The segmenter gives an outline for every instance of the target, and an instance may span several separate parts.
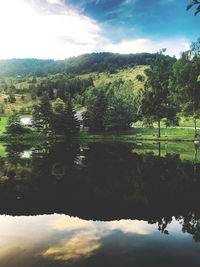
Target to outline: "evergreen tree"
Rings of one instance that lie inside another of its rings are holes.
[[[53,132],[56,134],[61,134],[67,136],[72,136],[78,133],[80,129],[80,126],[78,121],[75,115],[75,113],[72,107],[71,100],[69,100],[67,104],[65,106],[63,110],[61,109],[53,114],[52,127]]]
[[[97,95],[94,95],[92,96],[88,99],[86,104],[87,110],[83,115],[83,119],[84,123],[85,126],[89,127],[90,131],[96,132],[100,132],[104,130],[104,118],[107,107],[107,100],[105,95],[105,91],[102,89],[100,89],[97,93]]]
[[[109,102],[107,109],[105,113],[104,120],[104,126],[106,130],[117,130],[129,128],[132,120],[131,115],[128,108],[126,104],[123,100],[122,98],[113,97]]]
[[[23,126],[21,123],[20,119],[20,115],[16,112],[12,113],[9,117],[8,122],[8,126],[6,128],[6,133],[9,134],[21,134],[30,133],[31,131],[32,130],[28,128]]]
[[[63,116],[64,120],[63,127],[63,133],[66,135],[74,135],[78,133],[80,129],[80,125],[78,121],[78,120],[75,115],[75,111],[74,111],[72,106],[71,99],[69,99],[65,109],[64,108]]]
[[[32,112],[33,118],[33,124],[37,129],[42,131],[46,134],[51,131],[52,127],[52,120],[53,112],[52,108],[48,95],[45,93],[41,98],[41,100],[39,104],[33,106],[33,114]]]

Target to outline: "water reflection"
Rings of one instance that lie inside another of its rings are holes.
[[[85,232],[79,231],[72,239],[64,238],[62,245],[57,243],[43,252],[43,256],[47,259],[51,257],[67,261],[74,252],[74,259],[81,255],[89,255],[99,249],[99,233],[93,222],[87,220],[111,221],[104,224],[104,231],[117,232],[119,228],[123,234],[132,233],[140,235],[150,235],[155,227],[164,236],[171,234],[170,227],[173,223],[173,218],[180,223],[180,228],[184,234],[188,234],[196,241],[200,241],[200,215],[199,211],[200,195],[200,164],[198,160],[198,145],[190,144],[191,148],[186,144],[174,145],[172,149],[169,144],[148,144],[144,145],[112,143],[92,143],[88,144],[68,143],[57,143],[53,144],[48,143],[35,146],[27,144],[9,144],[6,148],[6,155],[0,157],[0,213],[12,215],[29,215],[62,213],[81,218],[86,220],[71,218],[65,225],[65,219],[61,218],[57,221],[51,221],[51,227],[56,231],[76,231],[77,219],[84,228],[90,229],[86,237]],[[70,250],[69,246],[80,243],[80,247]],[[122,220],[120,219],[131,219],[135,221]],[[68,255],[64,251],[71,251]],[[63,251],[60,257],[59,250]]]
[[[14,267],[23,266],[29,267],[30,266],[147,266],[151,265],[160,266],[176,266],[180,264],[183,266],[197,266],[200,262],[199,254],[200,244],[196,245],[189,235],[184,235],[181,231],[180,225],[174,217],[169,227],[171,235],[163,235],[157,231],[157,224],[149,224],[143,221],[124,220],[107,222],[95,221],[87,221],[77,218],[64,215],[56,215],[50,215],[23,217],[0,216],[0,233],[1,237],[0,244],[1,249],[0,254],[0,260],[1,266],[10,266]]]

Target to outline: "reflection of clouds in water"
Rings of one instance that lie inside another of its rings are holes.
[[[99,239],[96,234],[97,234],[97,230],[86,230],[76,233],[74,236],[67,240],[65,239],[62,240],[59,245],[50,248],[46,251],[43,254],[44,257],[50,258],[54,260],[73,261],[75,261],[81,258],[90,256],[92,252],[93,252],[99,248],[101,244],[100,245]]]
[[[133,233],[145,235],[150,234],[156,230],[155,224],[151,225],[144,221],[140,221],[136,220],[132,221],[133,220],[119,220],[121,221],[116,221],[106,222],[104,226],[110,230],[119,230],[125,233],[129,233],[127,232]]]
[[[113,230],[119,230],[125,233],[131,232],[129,233],[144,234],[150,234],[157,230],[157,224],[148,224],[148,223],[144,221],[134,220],[122,220],[116,221],[104,222],[96,221],[98,222],[82,220],[77,217],[64,216],[52,222],[51,223],[50,225],[53,229],[58,230],[65,230],[67,231],[85,229],[85,230],[90,229],[96,229],[96,231],[98,231],[101,236],[107,234],[108,234]]]
[[[102,245],[101,242],[102,239],[112,233],[112,231],[117,230],[121,231],[125,233],[133,233],[145,235],[150,234],[155,231],[156,228],[155,225],[150,225],[143,221],[137,221],[125,220],[106,222],[98,222],[88,221],[77,218],[70,217],[68,216],[64,216],[50,223],[50,227],[51,227],[55,230],[64,231],[68,232],[73,231],[73,236],[59,240],[59,244],[53,246],[47,249],[42,255],[46,258],[56,260],[71,261],[75,261],[85,257],[89,256]]]
[[[102,253],[108,251],[110,255],[120,255],[122,247],[131,258],[138,245],[137,239],[141,241],[139,247],[143,246],[148,252],[148,241],[146,245],[146,240],[152,240],[157,242],[158,235],[153,236],[157,231],[158,224],[149,224],[144,221],[123,220],[106,222],[94,221],[88,221],[74,217],[55,214],[56,215],[10,217],[12,216],[0,216],[0,266],[16,267],[23,266],[44,266],[48,263],[53,266],[58,266],[64,262],[69,263],[74,263],[78,264],[80,260],[89,260],[97,255],[101,257]],[[173,234],[176,233],[181,237],[181,226],[174,218],[169,227]]]
[[[56,230],[65,230],[69,231],[74,230],[85,228],[89,228],[90,229],[95,227],[95,223],[92,221],[88,221],[81,219],[77,218],[79,217],[62,216],[62,217],[51,222],[50,223],[50,227],[51,227]]]
[[[49,224],[52,229],[67,232],[66,234],[72,231],[73,236],[68,238],[64,238],[61,240],[59,240],[59,244],[49,248],[43,254],[44,258],[49,258],[55,260],[71,261],[75,261],[79,259],[84,257],[88,257],[93,252],[100,247],[100,239],[98,235],[98,231],[96,227],[95,222],[83,220],[76,217],[64,216],[55,220]]]

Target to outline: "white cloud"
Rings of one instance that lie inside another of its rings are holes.
[[[75,56],[86,53],[105,51],[123,53],[156,52],[163,48],[167,48],[167,54],[179,56],[180,51],[189,49],[189,42],[183,38],[167,40],[155,41],[143,38],[129,41],[125,41],[115,44],[103,36],[103,28],[94,20],[82,14],[80,10],[65,5],[65,0],[0,0],[0,32],[1,36],[0,49],[0,59],[13,58],[44,58],[63,59],[71,56]],[[126,3],[131,1],[127,0]]]
[[[33,1],[17,0],[0,0],[0,30],[1,34],[0,51],[0,58],[11,58],[16,57],[20,58],[25,57],[50,58],[61,59],[88,52],[93,52],[96,48],[103,40],[101,36],[101,30],[95,21],[83,15],[72,9],[66,7],[61,0],[48,0],[41,6],[40,12],[33,5]],[[56,6],[59,10],[58,14],[51,12],[50,6]],[[43,13],[41,10],[47,10]]]
[[[148,224],[148,223],[144,221],[134,220],[119,220],[121,221],[117,221],[105,222],[106,227],[110,230],[114,230],[118,229],[124,232],[125,233],[135,233],[143,235],[147,235],[150,234],[155,231],[155,224]]]
[[[154,41],[149,39],[144,38],[140,38],[142,39],[138,39],[129,41],[123,41],[119,43],[115,44],[111,43],[106,45],[105,47],[105,51],[106,51],[125,54],[131,53],[135,53],[146,52],[153,53],[157,52],[161,49],[163,48],[167,48],[165,55],[166,54],[167,54],[171,56],[176,55],[174,56],[179,57],[181,52],[189,49],[189,43],[186,39],[182,38],[178,39],[171,39],[158,41]]]

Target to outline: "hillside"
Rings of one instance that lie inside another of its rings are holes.
[[[106,72],[99,73],[95,72],[84,74],[70,76],[66,75],[52,74],[48,75],[48,77],[38,77],[36,78],[32,76],[28,77],[20,78],[13,77],[0,79],[0,95],[1,93],[0,102],[0,111],[2,114],[2,109],[5,114],[9,114],[13,111],[21,111],[22,114],[30,114],[34,104],[38,103],[39,97],[33,95],[35,89],[40,88],[41,84],[44,88],[54,86],[54,95],[56,90],[56,83],[58,79],[61,83],[57,86],[60,87],[63,79],[65,84],[73,80],[86,81],[92,79],[93,83],[95,87],[99,87],[102,83],[105,84],[113,83],[115,81],[120,81],[127,82],[131,83],[131,88],[132,92],[136,91],[144,86],[144,81],[140,81],[135,77],[138,75],[144,76],[144,71],[148,66],[142,65],[144,66],[137,66],[133,68],[129,68],[120,70],[113,74]],[[10,92],[13,92],[15,99],[13,103],[8,101]],[[76,96],[78,93],[82,94],[82,92],[76,92]],[[50,83],[54,83],[52,86]]]
[[[52,60],[30,59],[20,59],[0,60],[0,77],[7,76],[16,76],[20,78],[29,75],[44,76],[50,74],[63,73],[68,73],[81,74],[95,72],[104,72],[115,73],[117,70],[135,66],[138,65],[148,65],[150,60],[155,58],[156,54],[143,53],[133,54],[124,54],[108,53],[104,52],[102,53],[98,53],[86,54],[79,56],[70,58],[63,60]],[[175,58],[171,58],[172,62],[176,60]]]

